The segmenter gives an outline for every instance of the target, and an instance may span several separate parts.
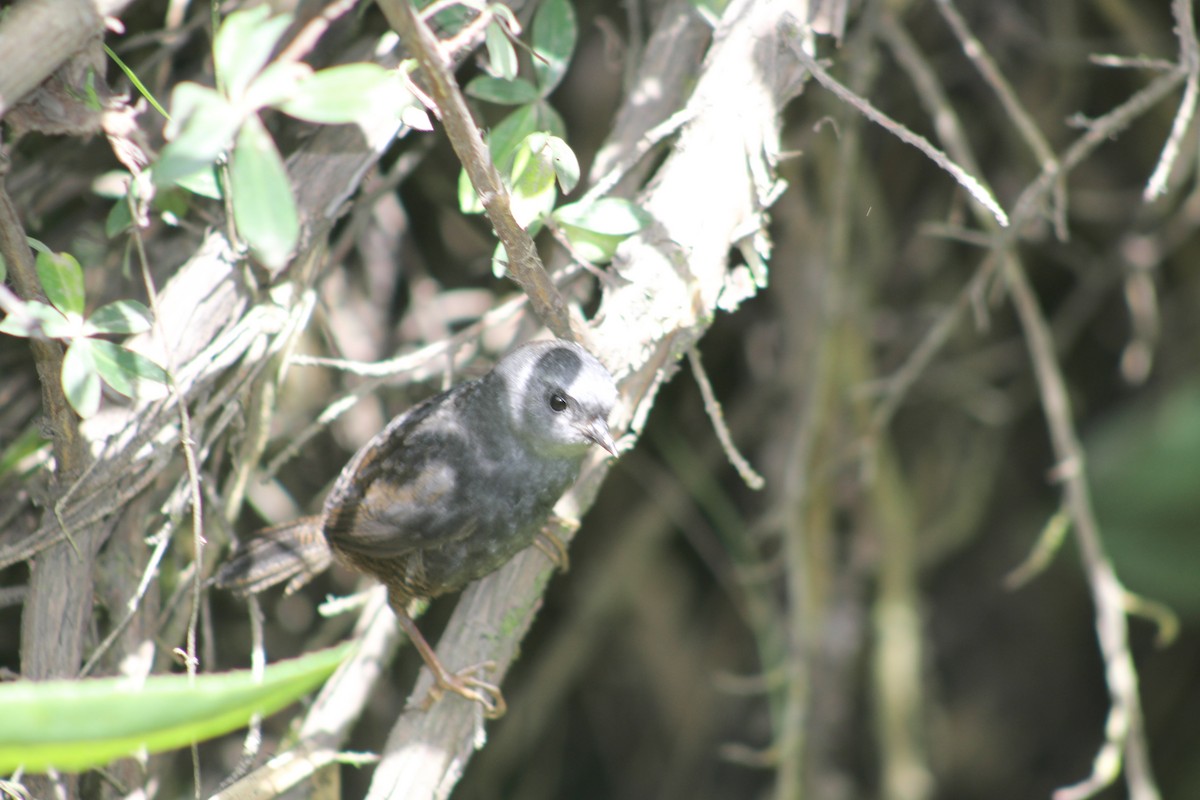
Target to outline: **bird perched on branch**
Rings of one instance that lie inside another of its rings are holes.
[[[575,481],[588,448],[596,444],[614,456],[618,455],[606,421],[618,397],[614,379],[595,357],[574,342],[551,340],[525,344],[503,357],[489,373],[430,398],[395,418],[348,462],[328,496],[321,514],[265,530],[218,572],[216,584],[247,595],[288,580],[288,592],[297,589],[337,558],[359,571],[374,576],[387,587],[390,607],[434,675],[437,686],[483,704],[487,716],[500,716],[506,709],[499,688],[468,673],[448,672],[419,631],[408,611],[410,601],[452,592],[493,571],[531,544],[548,542],[561,546],[544,528],[558,499]]]

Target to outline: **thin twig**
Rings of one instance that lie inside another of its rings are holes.
[[[1123,751],[1130,797],[1134,800],[1157,800],[1160,796],[1151,771],[1144,733],[1136,670],[1128,643],[1124,598],[1126,594],[1103,548],[1086,478],[1084,450],[1076,433],[1067,389],[1054,347],[1052,333],[1025,274],[1014,259],[1005,258],[1002,272],[1020,320],[1033,365],[1065,494],[1065,500],[1095,606],[1096,628],[1105,665],[1105,674],[1111,700],[1105,742],[1096,757],[1091,775],[1081,783],[1055,791],[1055,800],[1083,800],[1111,784],[1119,774]]]
[[[1181,74],[1175,71],[1160,77],[1112,111],[1093,121],[1086,132],[1056,160],[1043,163],[1043,171],[1022,193],[1013,207],[1013,226],[997,235],[989,261],[998,262],[1020,319],[1034,367],[1066,495],[1064,503],[1081,550],[1096,611],[1096,627],[1106,667],[1106,680],[1112,700],[1105,742],[1097,754],[1091,775],[1079,784],[1059,790],[1055,800],[1082,800],[1112,783],[1120,772],[1123,752],[1129,789],[1134,800],[1155,800],[1159,796],[1150,767],[1137,689],[1137,674],[1127,642],[1125,594],[1103,549],[1088,492],[1084,463],[1050,329],[1012,249],[1023,224],[1036,218],[1048,193],[1061,186],[1065,175],[1110,137],[1140,116],[1179,82]],[[966,292],[933,330],[911,360],[911,367],[928,361],[946,339],[945,332],[963,309]],[[949,145],[965,163],[972,163],[964,141],[955,137]],[[895,407],[895,394],[876,411],[876,420],[885,419]],[[939,99],[935,103],[942,112],[953,113]],[[984,273],[982,267],[971,283],[976,284]],[[901,371],[909,383],[913,374]]]
[[[1002,227],[1009,226],[1008,216],[981,180],[970,174],[927,140],[891,118],[832,77],[793,37],[788,37],[788,43],[796,57],[825,88],[903,141],[917,148],[941,168],[950,174],[975,200],[988,209]]]
[[[688,350],[689,363],[703,399],[705,408],[718,438],[730,462],[738,472],[744,483],[751,489],[760,490],[765,486],[765,479],[749,463],[739,451],[725,422],[720,403],[717,399],[708,378],[697,350],[694,347]]]
[[[1057,159],[1051,146],[1017,97],[1016,93],[974,33],[969,28],[952,0],[936,0],[939,10],[961,45],[965,54],[969,58],[1000,101],[1006,113],[1015,125],[1018,132],[1033,152],[1043,171],[1057,172]],[[1066,207],[1066,190],[1065,181],[1059,181],[1054,184],[1053,216],[1057,238],[1062,241],[1067,240]]]
[[[481,132],[472,117],[439,43],[422,20],[418,18],[409,0],[381,0],[378,4],[420,66],[450,142],[465,170],[507,254],[509,271],[513,279],[528,294],[534,314],[559,338],[575,340],[566,303],[553,284],[540,260],[533,240],[512,216],[510,196],[493,163]]]
[[[1191,0],[1173,0],[1171,6],[1180,46],[1179,71],[1187,76],[1184,95],[1158,162],[1143,192],[1143,199],[1148,202],[1166,193],[1171,170],[1178,156],[1180,146],[1195,113],[1197,104],[1200,99],[1200,45],[1197,40]]]
[[[194,558],[197,565],[202,563],[205,541],[204,534],[204,512],[198,464],[186,398],[177,379],[178,366],[163,325],[161,308],[140,229],[135,226],[133,230],[133,240],[143,280],[153,315],[156,332],[163,344],[168,389],[176,397],[176,409],[180,424],[179,441],[184,458],[191,500]],[[186,663],[188,675],[194,677],[198,657],[196,651],[196,630],[203,587],[202,570],[196,569],[193,574],[193,598],[192,613],[187,635],[187,656]],[[132,195],[129,200],[133,214]]]

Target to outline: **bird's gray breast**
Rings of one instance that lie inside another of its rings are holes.
[[[461,482],[454,499],[462,505],[454,513],[471,529],[468,535],[426,549],[420,556],[423,568],[429,575],[440,575],[445,583],[460,586],[497,569],[530,544],[544,525],[558,499],[578,476],[579,459],[550,458],[531,452],[506,431],[480,432],[472,450],[472,468],[460,473]]]

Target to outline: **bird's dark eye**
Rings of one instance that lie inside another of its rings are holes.
[[[550,394],[549,401],[550,408],[555,412],[561,412],[567,409],[568,403],[566,397],[562,394],[558,392]]]

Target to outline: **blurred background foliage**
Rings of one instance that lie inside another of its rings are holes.
[[[784,119],[787,191],[772,210],[771,286],[731,315],[718,316],[700,351],[738,446],[767,480],[764,491],[748,490],[720,448],[687,365],[660,396],[642,441],[616,465],[572,549],[570,574],[556,577],[505,691],[510,705],[453,795],[464,799],[817,797],[1037,798],[1084,777],[1102,740],[1108,701],[1086,585],[1070,535],[1049,566],[1018,587],[1009,581],[1061,504],[1054,459],[1022,330],[998,282],[967,293],[988,252],[959,232],[970,226],[968,202],[944,172],[812,83]],[[1188,131],[1168,195],[1147,204],[1140,197],[1177,112],[1177,91],[1092,154],[1067,179],[1067,240],[1047,222],[1026,227],[1018,250],[1052,328],[1088,463],[1103,538],[1126,587],[1178,614],[1179,636],[1163,645],[1150,621],[1130,622],[1152,762],[1166,798],[1200,797],[1200,342],[1200,194],[1196,190],[1196,130]],[[443,336],[487,310],[508,287],[490,277],[492,239],[485,220],[460,215],[455,196],[458,165],[443,138],[420,135],[398,142],[385,168],[410,158],[417,165],[396,190],[370,197],[371,213],[343,227],[305,350],[370,361]],[[1156,70],[1097,66],[1093,54],[1175,60],[1179,47],[1168,2],[960,0],[958,7],[1056,153],[1094,120],[1149,84]],[[853,12],[842,43],[822,42],[831,72],[891,116],[936,142],[939,133],[896,50],[902,35],[923,57],[961,121],[983,174],[1007,208],[1041,168],[932,2],[866,2]],[[139,283],[121,272],[123,246],[102,233],[109,203],[91,189],[115,163],[104,141],[30,136],[11,145],[8,184],[31,234],[80,258],[95,300],[137,295]],[[553,97],[585,173],[622,99],[622,78],[657,13],[658,3],[575,1],[581,39],[568,75]],[[356,442],[418,398],[386,389],[356,407],[281,469],[277,481],[299,510],[313,509]],[[313,649],[345,632],[348,620],[321,621],[314,608],[328,593],[352,591],[354,576],[336,571],[295,597],[267,596],[267,649],[274,659]],[[123,57],[165,84],[195,74],[206,44],[195,31],[161,51],[157,4],[135,3],[124,17],[129,39],[149,43]],[[0,336],[0,444],[13,443],[39,415],[37,380],[24,341]],[[317,369],[294,369],[280,397],[273,452],[321,412],[345,376]],[[378,750],[416,672],[416,657],[406,649],[356,731],[351,749]],[[214,594],[208,626],[218,666],[245,666],[250,635],[243,603]],[[188,254],[206,220],[202,207],[150,236],[153,260],[165,275]],[[963,310],[935,357],[899,396],[890,381],[956,305]],[[202,747],[205,774],[213,782],[236,766],[241,741],[236,737]],[[0,607],[0,666],[17,671],[20,606]],[[886,703],[911,704],[907,730],[888,727]],[[369,770],[344,768],[345,796],[361,795]],[[185,792],[191,769],[185,753],[165,786]],[[788,691],[803,698],[801,719],[780,718]],[[435,603],[423,624],[434,634],[452,604]],[[893,669],[887,654],[908,651],[916,670]],[[247,511],[237,530],[248,535],[264,518]],[[0,575],[4,587],[20,586],[21,568]],[[258,497],[264,517],[289,508]],[[285,732],[285,718],[268,722],[268,740]],[[479,118],[493,123],[500,110],[480,104]],[[705,202],[704,175],[696,175],[696,203]],[[383,24],[370,9],[355,24]],[[896,403],[878,428],[880,404]],[[1100,796],[1125,797],[1120,783]]]

